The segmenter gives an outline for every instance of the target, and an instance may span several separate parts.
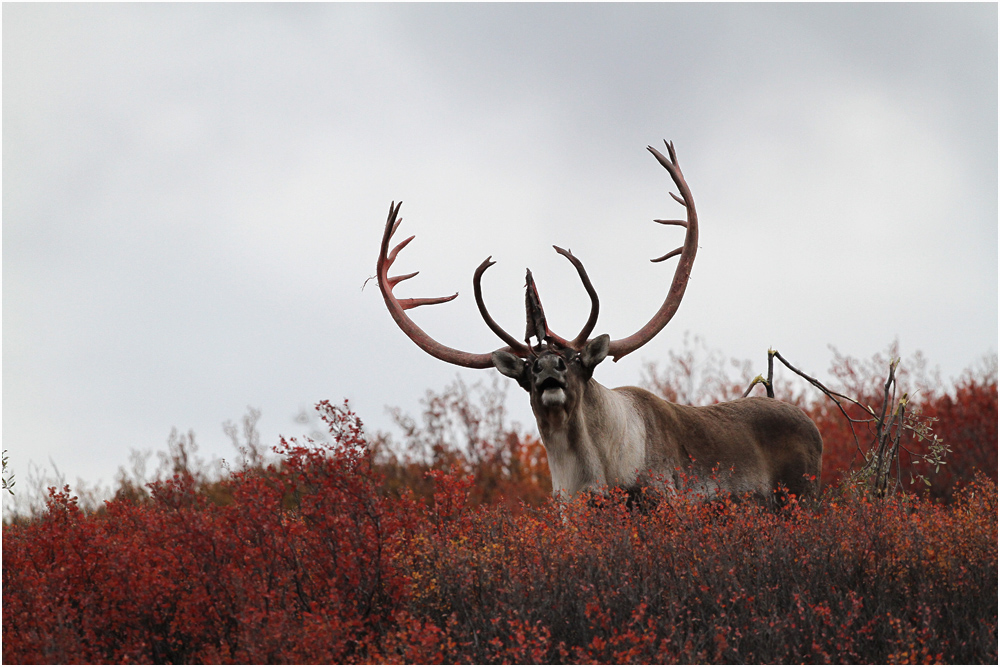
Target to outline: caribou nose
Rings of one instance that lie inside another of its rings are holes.
[[[548,368],[544,368],[539,372],[535,374],[535,385],[542,389],[553,387],[564,388],[566,384],[564,371]]]

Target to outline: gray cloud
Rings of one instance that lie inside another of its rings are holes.
[[[266,438],[299,433],[293,414],[321,399],[349,397],[372,427],[387,427],[386,403],[414,410],[425,389],[442,387],[458,371],[424,355],[393,327],[370,277],[388,202],[402,197],[406,232],[418,234],[398,264],[421,275],[404,286],[410,295],[462,294],[455,303],[414,313],[422,326],[451,345],[482,352],[497,346],[471,301],[471,272],[487,254],[498,260],[484,283],[493,314],[513,331],[521,327],[523,269],[532,266],[554,327],[569,332],[583,323],[589,304],[571,269],[549,247],[568,246],[585,261],[603,300],[600,329],[619,337],[642,325],[662,299],[672,269],[647,262],[680,240],[648,220],[673,214],[666,176],[642,148],[665,137],[674,140],[703,220],[701,249],[685,302],[668,330],[634,357],[598,370],[610,385],[637,382],[642,359],[663,358],[688,329],[729,354],[762,362],[769,345],[820,374],[829,363],[828,343],[865,357],[898,337],[905,353],[920,349],[950,377],[997,346],[997,10],[995,5],[379,5],[5,5],[3,9],[4,139],[3,259],[4,443],[15,465],[52,458],[72,476],[108,480],[131,448],[160,448],[171,426],[195,428],[207,454],[231,456],[219,425],[253,405],[263,408]],[[509,402],[524,423],[531,415],[515,387]],[[487,374],[461,371],[471,381]]]

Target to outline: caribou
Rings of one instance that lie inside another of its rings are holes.
[[[599,298],[580,260],[568,250],[552,246],[574,266],[592,303],[589,319],[576,337],[567,340],[550,330],[530,270],[526,274],[526,333],[523,342],[502,329],[486,310],[481,287],[482,274],[495,263],[490,256],[476,269],[473,278],[474,297],[483,320],[507,346],[492,352],[470,353],[451,348],[431,338],[405,312],[415,307],[449,302],[458,295],[429,298],[397,298],[392,291],[398,283],[416,276],[418,272],[389,277],[389,271],[398,254],[415,236],[410,236],[389,250],[390,242],[401,222],[400,203],[391,203],[377,264],[377,279],[388,310],[400,329],[421,349],[440,360],[463,367],[483,369],[493,367],[526,389],[548,459],[554,496],[565,499],[584,492],[603,492],[616,485],[631,494],[648,487],[672,492],[693,486],[711,494],[726,492],[774,500],[788,493],[804,496],[818,492],[823,441],[815,425],[800,408],[776,399],[757,396],[701,407],[674,404],[638,387],[606,388],[593,378],[595,368],[609,356],[616,361],[646,344],[664,328],[676,312],[684,294],[698,247],[698,220],[693,197],[680,168],[673,144],[666,141],[667,157],[651,146],[647,148],[668,173],[680,194],[668,193],[687,212],[683,219],[659,219],[654,222],[685,228],[684,245],[650,261],[657,262],[680,256],[666,298],[648,323],[630,336],[613,341],[607,333],[591,338],[599,313]]]

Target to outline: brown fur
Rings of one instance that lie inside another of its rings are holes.
[[[802,497],[818,491],[822,460],[822,439],[814,423],[798,407],[770,398],[746,398],[705,407],[674,405],[636,386],[608,389],[592,378],[594,368],[605,358],[610,337],[603,335],[587,342],[580,351],[549,349],[528,362],[501,350],[492,355],[498,371],[518,381],[527,392],[549,460],[554,495],[562,497],[615,484],[633,492],[645,486],[668,486],[678,490],[685,487],[707,492],[751,493],[768,499],[779,489]]]
[[[761,494],[781,488],[800,496],[818,492],[822,461],[822,438],[814,423],[796,406],[769,398],[753,397],[702,407],[695,407],[672,404],[640,388],[623,387],[615,390],[630,397],[646,427],[646,469],[663,474],[669,472],[678,484],[677,469],[688,470],[697,477],[705,478],[715,473],[721,486],[736,492],[752,491]]]

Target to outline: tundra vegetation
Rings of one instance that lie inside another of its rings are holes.
[[[843,411],[810,385],[781,370],[768,384],[776,396],[800,406],[819,427],[824,443],[821,497],[790,500],[781,510],[726,494],[707,500],[690,491],[638,503],[616,490],[559,504],[552,501],[545,451],[536,437],[508,420],[501,385],[454,385],[428,394],[419,418],[393,412],[403,436],[367,433],[348,404],[319,403],[309,438],[283,439],[268,452],[256,432],[257,411],[224,428],[238,450],[237,460],[217,469],[198,461],[193,434],[172,434],[154,480],[144,478],[147,455],[136,453],[107,502],[62,485],[49,489],[45,503],[32,505],[32,475],[19,474],[13,497],[22,511],[7,514],[3,530],[3,661],[9,663],[659,663],[997,663],[997,368],[995,356],[946,386],[917,358],[897,365],[895,349],[865,361],[834,353],[828,386],[858,402],[843,402]],[[742,396],[756,370],[689,341],[683,351],[645,369],[643,385],[671,401],[701,406]]]

